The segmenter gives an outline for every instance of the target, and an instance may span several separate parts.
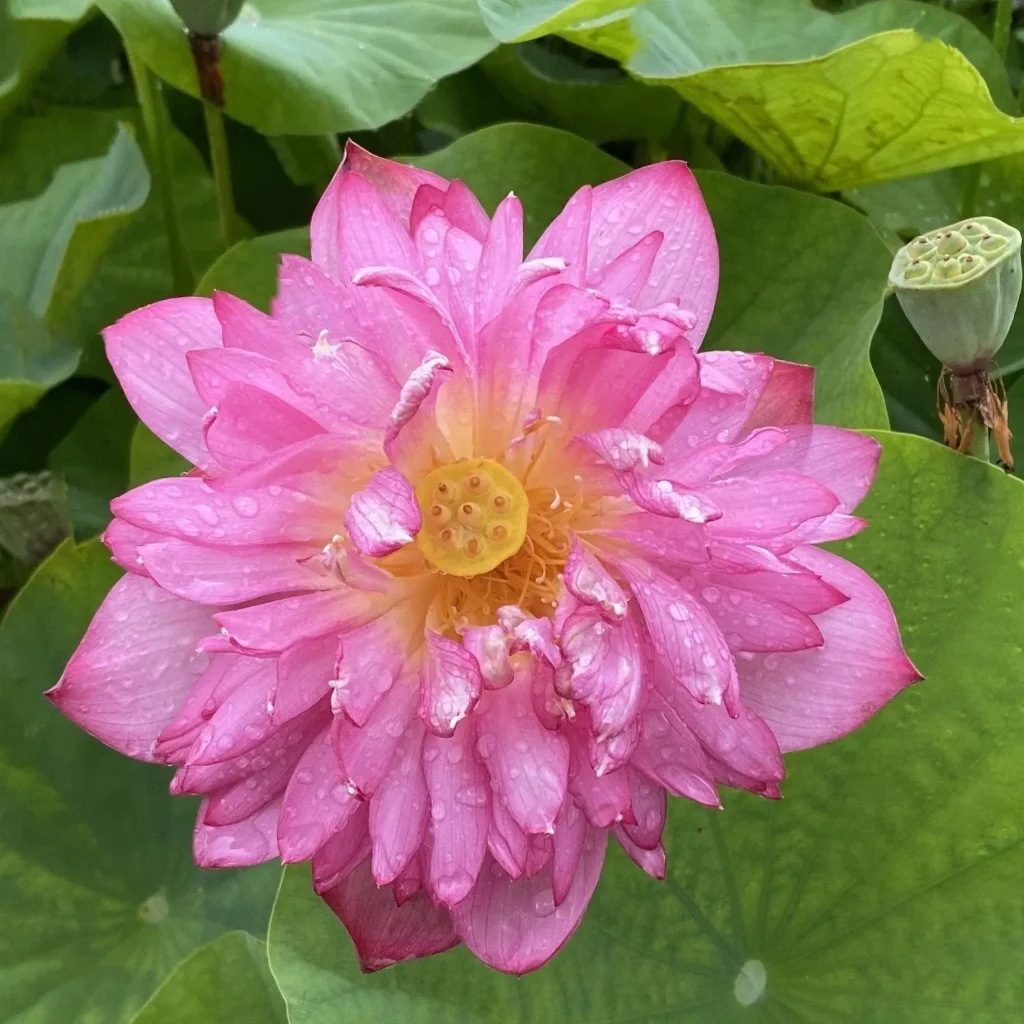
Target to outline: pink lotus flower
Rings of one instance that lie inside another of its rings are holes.
[[[717,808],[719,784],[777,797],[785,752],[830,741],[854,729],[915,678],[884,593],[861,570],[814,545],[852,535],[865,525],[851,514],[871,484],[880,449],[871,438],[811,423],[813,371],[758,355],[696,352],[710,318],[718,280],[714,230],[693,177],[680,162],[646,167],[600,187],[580,189],[524,261],[522,207],[511,194],[489,219],[466,185],[381,159],[353,146],[312,218],[312,261],[285,256],[271,317],[226,294],[167,300],[129,314],[105,333],[108,357],[140,419],[197,467],[185,477],[153,481],[117,499],[105,541],[127,573],[109,594],[50,698],[101,741],[135,758],[177,765],[172,792],[204,795],[193,843],[198,864],[213,867],[312,860],[314,886],[349,929],[366,971],[464,943],[488,965],[519,974],[545,963],[575,930],[598,881],[609,835],[653,878],[664,877],[666,792]]]

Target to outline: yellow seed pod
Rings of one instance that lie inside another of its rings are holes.
[[[488,572],[519,550],[527,536],[528,498],[519,480],[502,465],[491,459],[479,458],[458,462],[437,468],[422,479],[415,491],[423,516],[423,526],[417,535],[416,542],[429,562],[442,571],[461,577],[471,577]]]

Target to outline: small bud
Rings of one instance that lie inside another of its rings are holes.
[[[913,239],[896,253],[888,280],[910,322],[932,353],[943,363],[959,373],[985,368],[1002,346],[1013,320],[1021,291],[1021,233],[993,217],[975,217]]]
[[[171,4],[188,31],[199,36],[216,37],[236,20],[245,0],[171,0]]]

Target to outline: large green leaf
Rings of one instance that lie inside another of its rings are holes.
[[[231,932],[200,948],[178,967],[134,1019],[133,1024],[268,1024],[286,1024],[286,1013],[281,996],[267,966],[265,944],[242,932]]]
[[[71,22],[48,20],[15,20],[6,3],[0,3],[0,120],[16,107],[29,92],[36,78],[61,46],[74,26]]]
[[[478,0],[485,22],[496,37],[506,42],[510,42],[533,38],[546,34],[552,34],[574,26],[581,22],[600,19],[616,12],[625,11],[636,6],[638,0]]]
[[[0,442],[10,426],[20,413],[32,407],[47,390],[74,372],[79,360],[79,348],[66,340],[55,338],[44,321],[33,313],[20,299],[3,291],[0,286]]]
[[[763,352],[816,367],[816,420],[871,429],[888,427],[881,390],[870,365],[870,342],[880,318],[890,261],[889,253],[867,220],[839,203],[781,187],[756,185],[719,172],[697,172],[714,223],[720,247],[721,279],[719,296],[705,346]]]
[[[82,18],[92,6],[92,0],[8,0],[11,15],[16,18],[38,20],[50,20],[76,22]]]
[[[48,185],[39,195],[0,205],[0,439],[18,414],[31,407],[47,389],[72,374],[79,360],[79,340],[66,326],[98,263],[148,197],[149,176],[140,151],[130,132],[110,121],[105,155],[59,165]],[[28,158],[28,150],[8,142],[2,151],[3,167],[10,170],[13,181]]]
[[[246,4],[237,20],[223,34],[222,70],[226,86],[226,112],[266,134],[308,134],[378,127],[408,112],[437,80],[474,63],[495,45],[481,20],[474,0],[266,0]],[[198,95],[196,72],[182,26],[167,0],[98,0],[128,42],[159,76],[192,95]]]
[[[116,1024],[127,1021],[188,952],[229,929],[243,928],[261,935],[277,872],[273,865],[244,872],[202,872],[192,864],[190,835],[196,802],[168,796],[166,769],[133,762],[101,746],[48,705],[41,693],[55,682],[101,600],[118,575],[104,548],[96,541],[77,547],[67,541],[44,563],[10,605],[0,627],[0,842],[0,901],[5,919],[0,935],[0,1020],[28,1024]]]
[[[681,95],[764,155],[785,176],[825,192],[1024,151],[1024,124],[1003,111],[1015,109],[1004,71],[992,47],[972,25],[952,12],[908,0],[878,0],[837,16],[820,12],[810,0],[688,0],[651,0],[575,28],[570,23],[592,15],[585,5],[534,0],[521,3],[481,0],[492,8],[508,7],[516,14],[489,22],[501,39],[533,22],[622,61],[640,79],[674,86]],[[542,29],[528,28],[522,31],[529,36]]]
[[[614,850],[580,930],[548,967],[521,979],[503,977],[475,962],[463,949],[362,977],[348,937],[328,909],[312,894],[306,868],[288,868],[272,917],[269,941],[270,962],[294,1020],[309,1024],[449,1024],[619,1024],[657,1021],[702,1024],[1018,1024],[1024,1013],[1024,972],[1019,971],[1024,922],[1019,880],[1024,876],[1024,821],[1019,802],[1024,779],[1024,714],[1018,604],[1024,584],[1024,485],[1002,472],[918,438],[882,433],[885,450],[878,482],[863,509],[872,526],[841,550],[881,581],[893,601],[909,651],[929,680],[898,698],[851,738],[788,758],[790,774],[780,803],[742,793],[730,796],[722,813],[674,800],[666,836],[670,873],[666,883],[654,883]]]
[[[144,202],[149,192],[149,175],[141,152],[131,133],[120,127],[105,156],[60,166],[48,187],[38,197],[0,206],[0,287],[24,301],[36,316],[59,322],[88,282],[92,269],[123,227]]]
[[[172,295],[174,289],[164,217],[157,194],[152,193],[93,269],[88,288],[81,292],[60,325],[61,334],[86,346],[81,372],[101,376],[109,375],[100,347],[95,344],[97,332],[130,310]],[[133,123],[138,111],[56,107],[40,112],[27,111],[11,119],[0,145],[0,201],[20,200],[38,194],[62,164],[90,159],[106,151],[120,123]],[[201,271],[210,265],[223,248],[218,232],[209,229],[217,220],[217,205],[213,184],[201,155],[181,133],[171,132],[174,178],[186,243],[194,269]]]
[[[663,140],[671,131],[679,116],[681,100],[675,91],[642,83],[614,68],[587,68],[534,42],[514,47],[501,47],[483,61],[481,67],[506,101],[513,104],[519,112],[516,119],[537,119],[574,132],[597,143],[619,140]],[[487,123],[500,119],[490,116]]]

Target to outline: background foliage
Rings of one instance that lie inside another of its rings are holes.
[[[934,408],[937,367],[885,290],[891,252],[914,233],[981,212],[1024,228],[1024,121],[1021,117],[1022,51],[1009,0],[833,0],[249,0],[223,37],[224,119],[202,104],[187,41],[168,0],[0,0],[0,605],[0,1024],[483,1022],[761,1021],[770,1024],[1018,1024],[1024,1017],[1024,700],[1020,611],[1024,585],[1024,486],[1014,477],[940,447]],[[97,331],[134,307],[175,294],[224,288],[267,307],[280,252],[308,252],[308,215],[336,166],[344,137],[467,182],[490,209],[512,188],[524,202],[532,241],[575,189],[656,159],[685,158],[696,170],[719,235],[723,282],[707,346],[763,351],[816,366],[818,419],[877,433],[885,452],[878,482],[863,511],[872,527],[840,549],[883,583],[896,609],[910,654],[929,678],[844,742],[793,756],[781,805],[736,793],[717,815],[677,800],[668,819],[669,879],[658,885],[613,853],[581,931],[550,965],[520,981],[492,973],[460,950],[364,978],[343,928],[311,892],[305,867],[209,873],[191,865],[192,802],[167,796],[167,773],[117,756],[71,726],[42,700],[117,574],[99,541],[112,497],[134,483],[183,471],[183,462],[137,422],[106,365]],[[1024,433],[1024,319],[998,357],[1012,417]]]

